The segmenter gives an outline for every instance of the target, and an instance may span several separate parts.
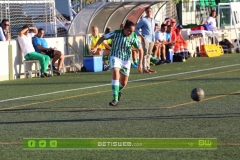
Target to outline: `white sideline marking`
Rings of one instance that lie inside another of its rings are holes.
[[[81,90],[96,88],[112,85],[110,84],[104,84],[102,85],[92,86],[80,88],[66,90],[53,92],[41,94],[29,96],[14,98],[10,99],[0,100],[0,103],[5,102],[12,101],[16,100],[29,98],[43,96],[48,95],[61,93],[74,91]],[[172,74],[160,76],[147,78],[143,79],[133,80],[129,81],[129,83],[134,82],[144,81],[149,80],[161,78],[173,76],[175,76],[187,74],[200,72],[212,70],[218,69],[231,67],[235,66],[239,66],[240,64],[233,64],[235,65],[230,65],[218,67],[211,68],[199,70],[185,72]]]

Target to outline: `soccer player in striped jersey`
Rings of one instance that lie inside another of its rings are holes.
[[[138,70],[141,74],[143,72],[142,68],[143,50],[140,44],[140,42],[135,32],[135,25],[132,21],[127,20],[122,30],[116,30],[107,34],[106,34],[99,39],[96,45],[92,50],[93,54],[94,53],[96,52],[98,47],[104,40],[109,39],[113,39],[113,42],[112,47],[110,53],[110,67],[112,70],[112,90],[113,100],[108,104],[111,106],[117,106],[118,103],[122,96],[121,91],[127,84],[131,66],[131,61],[130,59],[132,51],[132,44],[139,52],[139,63]]]

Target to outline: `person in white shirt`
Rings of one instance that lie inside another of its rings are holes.
[[[46,55],[35,52],[35,50],[32,43],[32,37],[34,37],[38,32],[36,27],[33,27],[28,25],[24,25],[18,35],[18,41],[21,49],[24,54],[24,58],[27,60],[39,60],[41,69],[41,77],[43,78],[48,76],[46,72],[50,59],[50,57]],[[30,30],[34,32],[35,33],[29,33]]]
[[[10,40],[11,36],[10,37],[9,27],[10,29],[9,25],[10,27],[9,20],[7,19],[3,19],[0,26],[0,41],[6,41]]]
[[[214,10],[212,10],[210,16],[211,17],[208,17],[205,23],[207,24],[211,24],[213,28],[214,28],[218,27],[216,25],[216,11]]]
[[[166,39],[166,34],[167,26],[166,24],[162,24],[161,26],[161,30],[156,31],[155,34],[155,42],[154,46],[155,44],[154,56],[157,57],[158,61],[156,64],[165,63],[166,61],[166,45],[165,47]],[[163,59],[163,61],[161,61],[161,60],[161,55]]]

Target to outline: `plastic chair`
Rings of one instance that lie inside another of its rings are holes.
[[[209,0],[205,0],[205,3],[206,7],[211,7],[210,3],[209,5]]]
[[[76,72],[76,65],[75,58],[75,54],[71,54],[67,55],[64,55],[65,60],[66,58],[70,58],[71,60],[70,65],[66,65],[63,63],[62,69],[62,73],[65,73],[66,72],[66,68],[73,68],[73,71]]]
[[[39,75],[39,79],[41,77],[40,66],[39,60],[23,60],[24,68],[24,77],[27,78],[27,75],[28,71],[26,65],[28,63],[34,63],[35,65],[35,70],[33,70],[35,74],[38,73]]]
[[[205,5],[204,0],[199,0],[200,7],[205,7]]]
[[[219,5],[217,5],[215,0],[210,0],[211,5],[210,3],[211,7],[217,7]]]

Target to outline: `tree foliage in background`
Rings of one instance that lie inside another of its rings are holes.
[[[85,0],[86,5],[87,4],[90,4],[96,2],[98,2],[98,0]]]

